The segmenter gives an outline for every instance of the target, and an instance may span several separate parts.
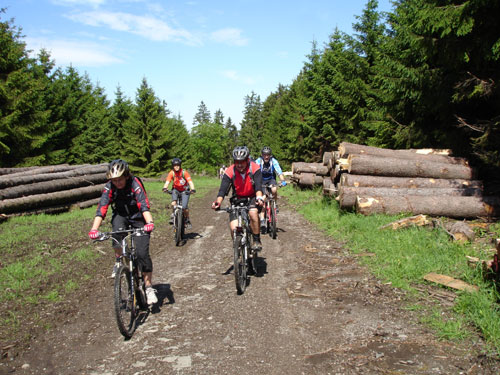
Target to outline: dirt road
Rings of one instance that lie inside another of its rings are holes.
[[[174,247],[171,228],[156,228],[152,242],[155,284],[160,301],[147,316],[130,340],[125,341],[116,328],[112,306],[112,280],[103,276],[88,295],[82,293],[73,312],[68,314],[54,330],[36,340],[28,351],[0,367],[0,374],[79,374],[98,375],[133,374],[427,374],[492,374],[497,372],[469,347],[438,341],[417,321],[417,315],[405,308],[404,295],[370,276],[340,244],[320,232],[284,203],[280,207],[278,240],[264,236],[261,268],[264,272],[261,277],[252,277],[245,293],[237,296],[234,282],[230,236],[227,227],[228,215],[209,210],[213,194],[191,203],[193,227],[184,246]]]

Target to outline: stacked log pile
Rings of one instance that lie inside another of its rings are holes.
[[[494,217],[500,214],[500,197],[484,196],[482,181],[477,180],[476,171],[471,167],[466,159],[452,156],[449,150],[422,149],[400,150],[386,149],[343,142],[338,149],[323,158],[330,167],[330,181],[323,181],[323,192],[336,198],[343,209],[355,209],[358,213],[369,215],[379,213],[392,214],[405,213],[462,218]]]
[[[323,163],[316,163],[294,162],[292,165],[292,173],[291,180],[301,187],[312,187],[318,185],[322,185],[324,179],[329,179],[329,173],[330,175],[329,167]]]
[[[64,164],[55,166],[23,168],[0,168],[0,216],[5,217],[22,214],[53,213],[67,211],[73,207],[85,208],[97,204],[104,184],[107,180],[105,174],[108,164],[92,165],[68,165]]]

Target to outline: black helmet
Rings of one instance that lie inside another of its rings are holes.
[[[236,147],[235,147],[232,153],[233,159],[236,160],[247,160],[249,156],[249,149],[245,146],[238,146]]]
[[[105,177],[109,179],[116,178],[123,176],[128,177],[130,173],[128,163],[121,159],[118,159],[111,161],[108,166],[108,169]]]
[[[181,166],[182,161],[181,160],[180,158],[173,158],[172,162],[172,166],[176,166],[175,165]]]
[[[271,148],[267,146],[266,146],[262,148],[261,153],[263,155],[271,155],[272,153]]]

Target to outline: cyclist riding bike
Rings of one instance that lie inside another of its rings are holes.
[[[173,225],[174,215],[173,211],[174,209],[179,195],[181,195],[183,212],[185,220],[185,225],[188,229],[192,227],[189,217],[188,202],[189,204],[189,194],[184,194],[182,193],[190,188],[191,194],[196,192],[194,184],[188,171],[182,169],[182,161],[178,158],[174,158],[172,161],[172,170],[168,174],[162,191],[167,191],[170,183],[173,179],[172,192],[172,203],[171,201],[172,212],[169,223]]]
[[[277,188],[276,175],[278,175],[281,181],[280,186],[287,186],[284,175],[277,159],[272,156],[272,151],[270,147],[267,146],[262,148],[261,153],[261,157],[257,158],[256,162],[260,167],[262,175],[262,185],[270,187],[271,192],[275,201],[277,202]],[[261,230],[264,232],[267,226],[264,217],[264,212],[260,212],[260,220]],[[278,208],[276,204],[276,209],[278,212]]]
[[[225,196],[229,193],[229,189],[233,187],[233,196],[240,198],[249,198],[249,210],[250,226],[253,238],[252,245],[252,250],[259,252],[262,248],[260,237],[259,224],[258,207],[262,207],[264,203],[261,184],[262,184],[262,175],[259,167],[255,162],[251,162],[249,158],[249,149],[245,146],[238,146],[233,150],[232,155],[235,163],[227,168],[222,179],[219,191],[216,199],[212,204],[213,209],[219,209]],[[230,216],[230,230],[232,236],[237,224],[236,217]]]
[[[151,305],[157,302],[156,290],[152,286],[152,274],[153,266],[149,251],[150,233],[154,230],[154,225],[148,198],[141,180],[130,173],[129,166],[124,160],[116,159],[109,163],[106,176],[109,180],[105,185],[99,202],[91,230],[88,235],[92,239],[99,238],[99,228],[106,216],[109,206],[112,205],[112,215],[111,222],[113,231],[124,230],[130,226],[134,228],[144,228],[145,234],[136,238],[136,247],[139,266],[143,274],[146,289],[147,303]],[[121,234],[115,237],[118,242],[113,241],[116,260],[111,277],[114,277],[120,265],[119,260],[123,250],[115,243],[121,243]]]

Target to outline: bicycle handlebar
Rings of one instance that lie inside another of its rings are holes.
[[[99,237],[93,241],[104,241],[109,239],[115,234],[129,234],[129,236],[137,236],[141,235],[145,233],[144,227],[142,228],[136,228],[121,230],[106,232],[98,232]]]
[[[190,190],[186,190],[179,193],[189,195],[192,194],[193,194],[197,191],[194,189],[192,191]],[[173,190],[172,190],[167,189],[162,191],[165,193],[167,193],[171,195],[173,194]]]

